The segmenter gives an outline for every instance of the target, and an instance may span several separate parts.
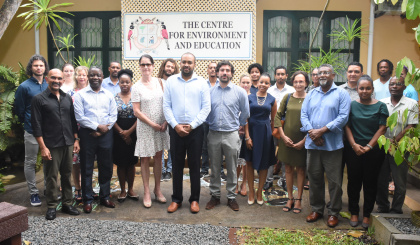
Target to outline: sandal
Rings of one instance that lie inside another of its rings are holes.
[[[304,187],[303,185],[304,190],[309,190],[310,186],[309,185],[309,180],[306,185],[305,183]]]
[[[79,202],[83,202],[82,201],[81,189],[76,190],[78,189],[76,189],[74,193],[75,198],[76,202],[81,203]]]
[[[294,208],[292,209],[294,214],[298,214],[301,213],[302,209],[303,208]],[[301,198],[299,199],[295,199],[295,201],[300,201],[303,199]],[[298,212],[295,212],[296,211]]]
[[[283,209],[284,212],[289,212],[293,209],[294,205],[294,198],[290,199],[287,200],[292,201],[293,201],[291,207],[284,206]]]

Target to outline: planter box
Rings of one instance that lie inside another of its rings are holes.
[[[405,234],[400,231],[391,224],[386,218],[392,218],[396,219],[400,218],[405,219],[411,219],[411,214],[399,214],[377,213],[372,213],[371,216],[372,217],[370,225],[375,228],[375,239],[379,242],[386,245],[390,244],[394,245],[405,244],[420,244],[420,236],[418,235]]]

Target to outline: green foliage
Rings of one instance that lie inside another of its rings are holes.
[[[80,56],[77,58],[75,58],[75,60],[74,64],[77,66],[85,66],[89,68],[92,66],[95,66],[97,63],[97,61],[95,61],[95,55],[93,55],[93,56],[89,58],[86,61],[86,58]]]
[[[406,11],[406,18],[409,20],[414,20],[420,16],[420,1],[416,0],[407,0]]]
[[[327,52],[321,49],[321,53],[320,56],[316,56],[307,54],[308,57],[310,57],[310,62],[303,60],[298,60],[298,64],[294,64],[294,71],[300,71],[298,70],[304,71],[309,74],[314,68],[318,67],[323,64],[329,64],[333,66],[336,73],[336,74],[340,74],[343,69],[345,70],[346,69],[346,65],[341,61],[339,56],[341,49],[334,51],[331,49]]]
[[[4,175],[0,174],[0,193],[5,192],[5,190],[4,185],[2,181],[3,176]]]
[[[310,244],[308,245],[317,244],[331,245],[350,244],[362,244],[360,241],[352,237],[347,236],[346,232],[340,231],[334,231],[332,232],[325,230],[314,229],[310,231],[298,230],[293,230],[275,229],[267,228],[256,230],[252,230],[248,228],[242,228],[237,234],[245,237],[245,244]]]
[[[373,236],[375,233],[375,227],[373,226],[369,226],[366,234],[369,236]]]
[[[77,35],[77,34],[72,37],[71,36],[69,33],[66,37],[57,36],[57,40],[64,45],[63,46],[63,47],[58,50],[56,56],[64,49],[66,49],[67,53],[67,57],[69,57],[69,50],[70,48],[74,48],[74,45],[72,44],[73,40]]]
[[[64,62],[68,63],[68,61],[64,59],[58,46],[56,40],[52,31],[50,21],[52,21],[61,32],[61,28],[56,19],[62,20],[65,24],[72,25],[57,13],[62,13],[72,15],[74,15],[70,13],[65,11],[57,10],[57,8],[71,5],[74,3],[66,3],[54,4],[53,6],[49,6],[50,4],[50,0],[29,0],[30,3],[22,5],[21,8],[27,8],[31,9],[17,16],[26,19],[22,25],[24,30],[30,30],[35,26],[36,29],[38,29],[44,24],[48,27],[51,34],[53,38],[55,46],[59,50],[60,56]]]
[[[19,73],[13,72],[12,68],[0,65],[0,151],[4,151],[8,147],[18,142],[20,142],[13,137],[13,126],[19,124],[17,116],[13,112],[14,97],[16,89],[22,81],[27,79],[23,66],[19,62],[20,69]]]
[[[359,19],[355,19],[352,25],[350,24],[350,20],[346,15],[346,25],[343,25],[343,24],[339,22],[340,27],[342,31],[334,31],[330,34],[327,36],[333,37],[335,38],[335,42],[337,43],[343,41],[347,42],[348,46],[348,57],[347,61],[349,60],[351,52],[351,45],[353,41],[357,38],[362,39],[360,40],[365,40],[364,35],[368,34],[364,31],[361,31],[367,26],[365,25],[361,26],[357,27],[357,26],[361,20]]]

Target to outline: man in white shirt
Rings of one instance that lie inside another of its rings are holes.
[[[392,62],[387,59],[383,59],[377,63],[377,71],[380,77],[379,79],[375,80],[373,84],[374,86],[375,96],[377,100],[380,100],[385,98],[390,97],[389,84],[392,75],[393,69],[394,67]]]
[[[286,67],[282,66],[277,66],[274,71],[275,75],[274,77],[276,81],[276,83],[267,90],[268,93],[275,97],[275,98],[277,102],[277,110],[280,106],[280,102],[282,101],[283,97],[289,95],[287,94],[295,92],[295,89],[291,86],[290,86],[286,83],[288,76]],[[274,165],[271,165],[268,170],[268,172],[266,182],[264,185],[264,189],[266,190],[273,186],[273,179]],[[285,173],[284,164],[282,167],[282,177],[284,181],[285,179]],[[278,142],[276,138],[274,138],[274,142],[277,147]]]

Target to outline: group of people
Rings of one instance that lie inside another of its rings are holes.
[[[15,110],[25,129],[25,172],[33,206],[41,205],[34,178],[36,158],[39,149],[43,158],[48,209],[46,219],[55,219],[60,187],[62,191],[63,212],[75,215],[80,214],[72,205],[71,174],[76,189],[75,199],[83,202],[83,212],[91,213],[93,199],[99,198],[101,205],[111,208],[116,207],[110,198],[110,182],[114,162],[122,190],[116,199],[121,203],[127,198],[139,200],[140,196],[134,192],[135,165],[140,157],[141,173],[144,187],[143,204],[147,209],[153,204],[149,184],[151,158],[153,158],[154,190],[155,200],[160,203],[168,202],[160,190],[160,181],[173,178],[171,202],[167,210],[170,214],[181,208],[183,201],[183,175],[186,155],[189,169],[191,194],[189,200],[191,213],[199,213],[200,179],[210,173],[210,200],[204,208],[211,210],[221,203],[221,178],[226,180],[227,204],[233,211],[238,211],[237,194],[248,196],[248,205],[263,204],[263,190],[273,182],[273,166],[279,163],[283,165],[288,200],[282,211],[298,214],[302,212],[302,198],[305,182],[310,183],[309,194],[311,212],[305,220],[309,223],[322,218],[327,205],[328,215],[327,225],[334,228],[338,223],[338,215],[342,208],[342,186],[344,169],[347,165],[350,226],[359,226],[359,200],[362,187],[364,198],[362,227],[367,228],[376,201],[380,212],[402,213],[408,167],[406,162],[397,167],[392,156],[379,149],[377,141],[382,134],[397,143],[410,128],[418,124],[418,103],[408,93],[404,81],[406,68],[399,79],[392,77],[393,65],[388,59],[378,62],[379,79],[374,81],[367,75],[363,75],[363,66],[357,62],[349,63],[347,70],[347,82],[339,87],[334,82],[335,75],[334,67],[325,63],[311,72],[312,84],[307,73],[298,70],[291,77],[291,86],[286,83],[288,76],[286,66],[277,66],[274,72],[275,84],[271,86],[271,78],[258,63],[250,64],[247,74],[241,75],[237,86],[232,80],[236,70],[229,61],[211,62],[208,66],[209,80],[195,74],[196,57],[191,53],[185,53],[178,64],[173,58],[162,61],[157,78],[153,77],[154,61],[150,55],[142,55],[139,60],[141,79],[133,85],[133,71],[122,68],[118,62],[111,62],[109,67],[110,77],[103,80],[103,71],[96,67],[74,67],[68,63],[61,69],[49,69],[45,59],[37,54],[30,58],[27,68],[28,80],[21,84],[16,92]],[[400,113],[409,108],[407,121],[399,117],[397,125],[392,132],[386,126],[386,118],[396,111]],[[100,193],[96,195],[92,188],[92,177],[95,158],[98,164]],[[391,207],[388,199],[388,183],[391,175],[395,183],[394,198]],[[326,205],[324,174],[327,178],[330,202]],[[297,197],[293,196],[294,168],[297,172]],[[255,169],[259,176],[258,186],[254,188]],[[237,184],[241,171],[243,178],[242,185]],[[166,165],[163,152],[169,151]],[[382,89],[387,86],[389,95]],[[226,176],[223,167],[223,161],[226,166]],[[58,172],[61,177],[58,183]]]

